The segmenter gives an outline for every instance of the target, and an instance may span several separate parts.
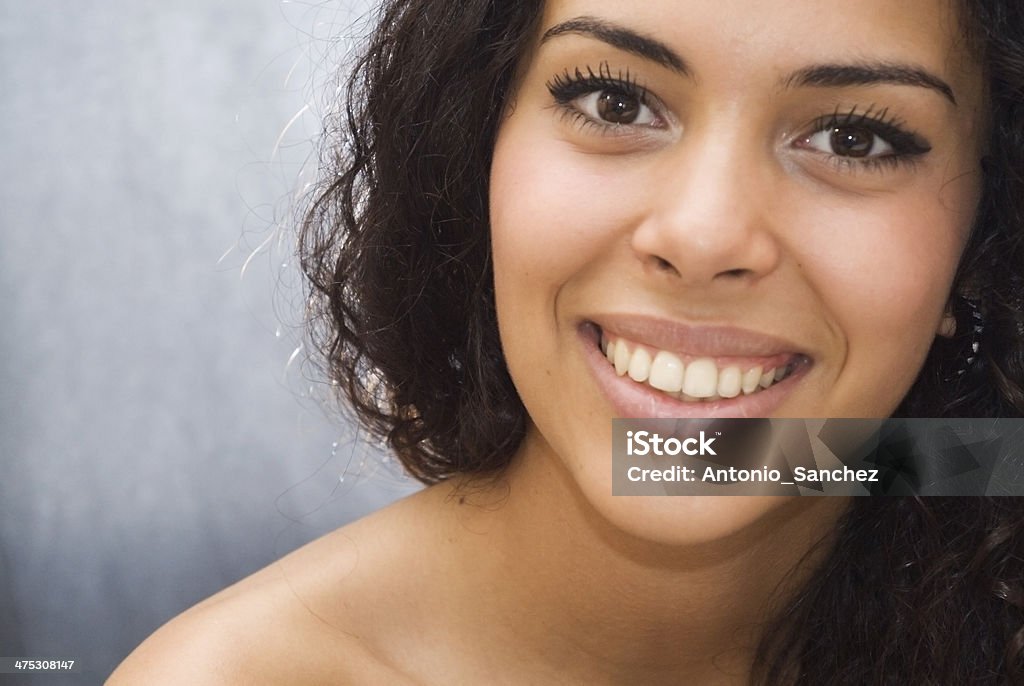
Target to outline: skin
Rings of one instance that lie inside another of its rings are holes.
[[[600,313],[640,313],[697,325],[731,325],[786,337],[813,358],[813,365],[773,415],[886,417],[909,388],[935,335],[952,333],[945,301],[979,195],[979,122],[984,121],[980,70],[961,50],[950,8],[940,0],[838,2],[715,0],[629,2],[568,0],[549,2],[497,139],[491,178],[492,233],[499,324],[509,369],[533,421],[509,470],[498,481],[441,483],[319,540],[192,609],[157,632],[124,663],[109,683],[270,683],[747,684],[760,621],[812,570],[845,503],[840,498],[615,498],[610,495],[609,434],[613,411],[585,364],[577,326]],[[626,70],[656,98],[662,127],[604,136],[558,107],[545,84],[560,74],[606,63],[614,76]],[[854,169],[814,148],[810,121],[855,106],[888,111],[929,143],[930,151],[911,164]],[[795,69],[855,59],[900,61],[922,66],[951,86],[957,105],[931,88],[891,84],[837,88],[783,85]],[[596,17],[658,40],[687,61],[689,76],[590,38],[569,33],[541,42],[546,29],[579,16]]]
[[[610,418],[616,416],[585,363],[576,327],[582,322],[610,314],[640,314],[693,325],[739,327],[787,339],[814,363],[772,417],[887,417],[910,388],[936,335],[950,329],[944,314],[950,287],[980,193],[978,134],[982,97],[978,67],[957,50],[954,18],[945,2],[871,2],[821,8],[819,2],[774,3],[708,2],[621,3],[588,1],[549,3],[543,22],[545,29],[587,15],[658,40],[688,64],[687,76],[584,34],[564,33],[540,42],[522,76],[496,144],[492,175],[492,231],[497,306],[503,346],[512,376],[532,419],[530,447],[569,472],[586,499],[605,517],[635,536],[672,544],[706,542],[740,531],[774,508],[797,507],[783,498],[652,498],[644,502],[611,496]],[[929,152],[897,165],[834,156],[826,137],[815,136],[817,117],[853,111],[882,112],[928,142]],[[627,72],[652,95],[641,125],[602,126],[595,109],[580,99],[568,111],[556,103],[546,84],[564,73],[603,69],[614,77]],[[837,88],[788,85],[793,75],[814,65],[859,62],[898,62],[921,67],[951,85],[957,104],[932,88],[892,83]]]

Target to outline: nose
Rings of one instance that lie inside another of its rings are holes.
[[[699,138],[695,134],[660,161],[650,192],[649,210],[632,234],[631,245],[647,271],[666,275],[681,285],[700,287],[716,284],[741,282],[752,283],[772,272],[778,265],[782,252],[778,236],[772,225],[774,197],[770,169],[757,158],[755,145],[744,143],[742,134],[729,139],[711,136]]]

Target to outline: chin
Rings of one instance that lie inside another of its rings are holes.
[[[743,548],[749,547],[749,537],[771,535],[765,532],[811,504],[816,499],[791,496],[612,496],[610,455],[605,460],[571,460],[563,463],[572,484],[597,527],[624,534],[640,543],[677,547],[699,546],[733,539]]]

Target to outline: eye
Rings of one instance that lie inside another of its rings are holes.
[[[895,152],[894,146],[866,126],[860,125],[838,125],[821,130],[801,140],[802,147],[812,148],[831,155],[856,158],[892,156]]]
[[[650,107],[643,103],[641,98],[634,94],[613,88],[608,88],[576,97],[571,103],[578,111],[594,121],[615,125],[632,125],[649,126],[656,125],[658,119]]]
[[[861,114],[855,107],[846,113],[840,113],[838,108],[834,113],[817,118],[803,130],[810,132],[797,138],[793,143],[796,147],[813,151],[819,154],[841,171],[854,171],[862,169],[872,171],[912,164],[932,150],[928,141],[908,128],[899,119],[889,116],[887,108],[876,112],[873,105]]]
[[[546,85],[557,107],[583,129],[596,128],[601,134],[628,135],[639,134],[644,129],[659,129],[667,127],[660,114],[660,102],[625,69],[614,73],[608,63],[603,62],[595,72],[591,67],[581,68],[555,75]]]

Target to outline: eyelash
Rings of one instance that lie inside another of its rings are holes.
[[[816,118],[804,129],[808,134],[800,137],[805,140],[816,134],[828,129],[859,127],[887,142],[892,148],[892,153],[863,158],[823,153],[828,161],[840,171],[877,170],[915,164],[918,158],[931,150],[931,146],[916,133],[907,129],[902,121],[888,114],[887,107],[873,115],[876,106],[872,105],[860,113],[857,106],[844,113],[838,107],[832,113]],[[596,92],[607,91],[635,98],[638,103],[649,108],[661,119],[655,99],[627,70],[613,74],[608,62],[601,62],[596,73],[589,65],[583,70],[577,67],[571,73],[568,69],[549,80],[545,85],[563,115],[572,119],[582,129],[595,128],[601,135],[619,135],[630,132],[631,125],[609,123],[594,119],[578,109],[573,103],[579,97]]]
[[[623,129],[629,129],[629,125],[607,123],[593,119],[571,104],[578,98],[595,92],[607,91],[635,98],[641,105],[656,110],[651,102],[652,98],[646,89],[635,80],[628,70],[620,71],[613,75],[608,62],[601,62],[596,73],[589,65],[584,71],[577,67],[571,72],[567,70],[555,76],[545,84],[556,104],[565,116],[572,118],[581,128],[597,127],[599,132],[605,134],[612,134]]]
[[[886,167],[893,168],[903,165],[912,165],[917,162],[918,158],[931,150],[931,146],[916,133],[906,128],[904,122],[888,114],[888,108],[884,108],[876,114],[872,114],[876,108],[872,105],[859,114],[857,105],[844,114],[837,108],[833,113],[819,117],[811,122],[806,128],[812,134],[800,137],[806,139],[812,135],[829,129],[859,127],[887,142],[893,148],[891,153],[862,159],[846,156],[832,154],[827,156],[828,161],[840,170],[863,168],[874,170]]]

